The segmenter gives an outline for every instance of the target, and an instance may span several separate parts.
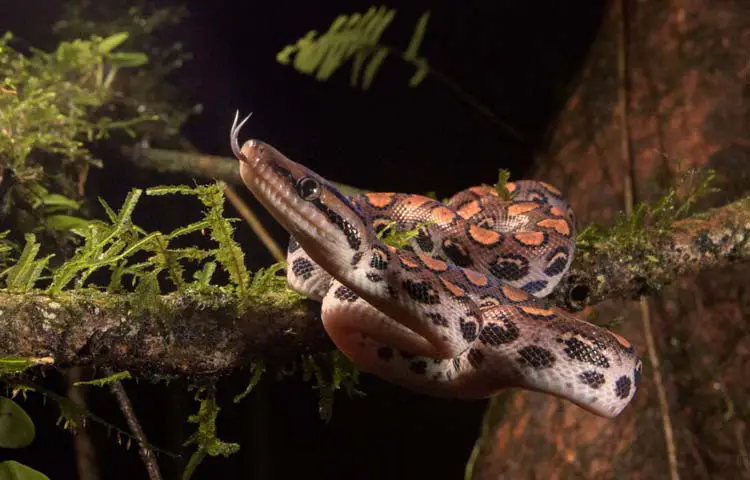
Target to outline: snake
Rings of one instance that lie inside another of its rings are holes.
[[[241,181],[257,200],[291,236],[287,256],[287,282],[292,289],[320,302],[323,327],[337,348],[362,370],[414,392],[438,397],[471,400],[491,397],[510,387],[546,393],[569,401],[597,415],[611,419],[621,413],[634,397],[643,366],[633,345],[620,335],[584,320],[545,299],[569,270],[575,250],[575,216],[557,188],[543,181],[521,180],[504,184],[509,195],[502,197],[494,186],[476,186],[457,193],[444,203],[422,195],[386,192],[345,195],[336,185],[260,140],[250,139],[239,145],[238,134],[250,115],[240,121],[237,111],[230,132],[230,148],[239,161]],[[383,241],[383,229],[416,233],[400,248]]]

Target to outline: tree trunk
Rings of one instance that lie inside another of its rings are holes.
[[[583,226],[592,222],[611,223],[615,213],[625,210],[630,192],[636,202],[656,200],[675,180],[677,171],[695,167],[716,168],[718,192],[699,205],[704,208],[730,202],[750,190],[750,9],[748,1],[678,0],[613,2],[576,87],[550,136],[549,150],[541,160],[536,176],[563,187]],[[636,344],[645,361],[644,376],[634,403],[615,420],[602,420],[566,402],[540,394],[517,392],[493,401],[486,416],[484,433],[477,445],[477,457],[470,465],[473,479],[519,478],[750,478],[746,423],[750,418],[750,384],[745,378],[750,361],[750,291],[745,288],[748,266],[723,267],[682,279],[639,308],[638,302],[606,302],[596,306],[603,318],[626,316],[620,332]],[[655,351],[649,354],[644,326],[650,324]],[[622,94],[625,98],[627,125],[623,125]],[[618,74],[623,52],[626,59],[624,74]]]

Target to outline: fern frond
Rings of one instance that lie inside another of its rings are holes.
[[[36,259],[40,248],[40,246],[34,234],[29,233],[25,235],[25,245],[19,258],[15,265],[0,273],[0,277],[6,277],[6,285],[8,289],[13,290],[28,291],[32,289],[46,267],[49,261],[54,255],[49,255],[40,259]]]
[[[291,61],[294,68],[301,73],[312,75],[319,81],[327,81],[348,59],[353,59],[350,80],[351,86],[368,90],[377,72],[390,52],[389,48],[380,43],[380,38],[396,16],[396,10],[383,7],[377,8],[372,6],[363,14],[339,15],[331,24],[327,32],[319,36],[317,31],[311,30],[294,45],[287,45],[275,56],[278,62],[287,66]],[[418,69],[409,82],[409,87],[417,87],[429,71],[428,62],[417,54],[424,36],[429,15],[429,11],[423,14],[420,18],[405,53],[400,56],[404,60],[415,65]]]

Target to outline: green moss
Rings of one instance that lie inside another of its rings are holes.
[[[642,202],[635,206],[632,213],[627,215],[621,213],[616,218],[612,226],[606,229],[594,223],[578,233],[576,246],[580,255],[586,255],[599,250],[605,250],[636,254],[653,251],[657,241],[667,235],[673,223],[688,216],[696,202],[708,194],[717,191],[712,186],[716,173],[710,169],[693,169],[680,173],[675,187],[669,189],[666,194],[653,203]],[[647,261],[657,262],[656,256],[647,257]]]
[[[128,380],[133,378],[128,371],[124,371],[115,373],[106,377],[96,379],[87,381],[78,381],[74,383],[74,386],[78,386],[87,385],[101,387],[106,386],[112,383],[119,382],[123,380]]]
[[[201,402],[198,413],[189,417],[187,422],[197,424],[196,432],[182,445],[187,446],[194,445],[198,448],[191,456],[182,476],[184,480],[189,479],[206,456],[229,456],[240,450],[239,444],[224,442],[217,437],[216,419],[221,409],[216,402],[212,390],[202,386],[196,393],[195,400]]]

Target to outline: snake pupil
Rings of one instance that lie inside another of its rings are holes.
[[[321,190],[320,183],[316,180],[310,177],[302,177],[297,183],[296,188],[298,193],[303,200],[308,201],[313,201],[317,199],[321,194]]]

